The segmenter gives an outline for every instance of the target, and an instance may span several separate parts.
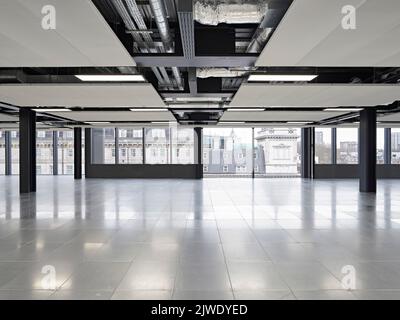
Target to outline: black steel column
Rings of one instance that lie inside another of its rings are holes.
[[[11,141],[11,132],[9,131],[5,131],[5,175],[10,175],[12,174],[12,170],[11,163],[12,165],[12,160],[11,156],[12,152],[11,146],[12,148]]]
[[[203,160],[202,149],[202,128],[197,126],[194,130],[195,137],[194,142],[194,158],[196,166],[196,179],[202,179],[203,177],[203,163],[202,158]]]
[[[391,128],[385,128],[384,131],[384,164],[391,164]]]
[[[331,163],[333,164],[337,164],[337,130],[336,128],[332,128],[331,131]]]
[[[118,128],[115,128],[114,131],[114,140],[115,146],[114,150],[115,156],[115,164],[119,164],[119,132]]]
[[[53,175],[58,175],[58,131],[53,131],[52,134],[53,134],[52,138],[53,142]]]
[[[370,108],[366,108],[360,112],[360,141],[359,167],[360,183],[359,187],[361,192],[376,192],[376,110]]]
[[[146,133],[145,128],[142,128],[142,164],[145,164],[146,162],[145,143],[145,135]]]
[[[91,128],[85,128],[85,152],[85,175],[88,175],[89,170],[89,166],[92,162],[91,143],[92,138],[91,137],[92,131],[91,133]]]
[[[19,140],[20,144],[19,148],[20,158],[20,193],[27,193],[36,191],[36,113],[30,109],[26,108],[20,108],[19,115]]]
[[[313,148],[313,142],[314,138],[313,131],[314,133],[314,128],[302,128],[301,131],[301,144],[302,148],[301,153],[301,177],[303,178],[312,179],[313,177],[313,161],[314,163],[313,154],[314,156]]]
[[[254,126],[252,129],[252,145],[251,143],[252,147],[251,146],[252,150],[252,177],[254,180],[255,176],[255,150],[254,141],[255,137]]]
[[[82,177],[82,129],[79,127],[75,127],[74,130],[74,179],[81,179]]]

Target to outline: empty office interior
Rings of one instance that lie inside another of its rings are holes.
[[[400,1],[394,0],[155,0],[1,0],[0,11],[0,299],[266,299],[400,299],[400,43]]]

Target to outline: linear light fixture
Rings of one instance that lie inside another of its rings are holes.
[[[285,75],[263,74],[253,74],[248,77],[248,82],[268,82],[273,81],[288,82],[307,81],[311,81],[317,77],[319,75]]]
[[[69,112],[73,110],[66,108],[47,108],[49,109],[43,108],[36,108],[31,110],[34,110],[32,111],[39,112]]]
[[[230,111],[245,112],[250,111],[265,111],[265,108],[228,108],[228,111]]]
[[[145,82],[144,76],[140,75],[75,75],[75,77],[76,77],[82,81],[93,82]]]
[[[168,124],[171,122],[167,121],[151,121],[152,124]]]
[[[363,108],[327,108],[322,111],[335,112],[357,112],[363,110]]]
[[[289,121],[285,123],[289,124],[308,124],[311,122],[309,121]]]
[[[247,122],[241,121],[219,121],[219,124],[244,124]]]
[[[131,108],[130,111],[137,112],[157,112],[168,111],[168,109],[166,108]]]
[[[108,124],[111,122],[103,121],[87,121],[84,123],[91,124]]]

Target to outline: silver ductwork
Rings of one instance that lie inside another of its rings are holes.
[[[163,2],[160,0],[149,0],[150,5],[153,12],[155,21],[162,41],[164,45],[166,52],[171,53],[173,52],[172,40],[171,39],[169,26],[165,9]]]
[[[197,78],[206,78],[215,77],[226,78],[241,77],[249,74],[249,71],[238,70],[234,70],[227,68],[197,68],[196,73]]]
[[[142,16],[135,0],[125,0],[126,6],[124,4],[123,0],[113,0],[114,6],[121,17],[126,27],[130,31],[147,30],[147,27]],[[143,45],[139,50],[145,53],[155,53],[159,52],[155,46],[152,38],[150,34],[145,32],[142,33],[132,32],[132,36],[137,44]],[[165,88],[172,88],[173,84],[170,79],[166,70],[164,67],[152,67],[152,70],[161,86]],[[172,48],[171,43],[168,44],[169,31],[167,18],[165,14],[164,18],[164,31],[168,33],[168,38],[165,34],[163,36],[160,28],[160,34],[162,37],[163,43],[167,52],[171,52]],[[176,85],[179,89],[183,89],[182,80],[178,68],[175,67],[171,68],[176,81]],[[162,19],[159,21],[161,26],[163,26]],[[165,13],[165,10],[161,2],[164,11],[159,11]],[[158,22],[156,26],[160,26]],[[167,28],[165,28],[166,24]]]
[[[165,9],[164,4],[162,0],[149,0],[153,12],[155,21],[158,28],[161,39],[165,48],[166,52],[171,53],[174,51],[173,49],[170,30]],[[176,67],[172,67],[172,71],[175,79],[179,88],[183,89],[182,79],[180,75],[179,69]]]
[[[209,25],[217,25],[221,23],[241,24],[248,23],[260,23],[268,7],[268,1],[262,0],[195,0],[194,5],[194,19],[202,24]]]

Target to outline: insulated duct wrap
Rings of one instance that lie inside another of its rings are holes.
[[[221,23],[241,24],[250,23],[254,23],[259,24],[268,8],[268,1],[258,0],[196,0],[194,3],[194,19],[200,23],[206,25],[217,25]]]

